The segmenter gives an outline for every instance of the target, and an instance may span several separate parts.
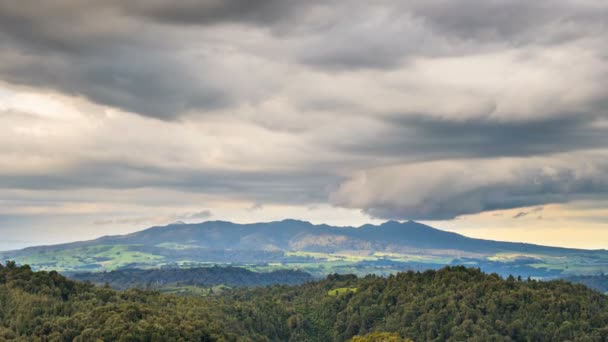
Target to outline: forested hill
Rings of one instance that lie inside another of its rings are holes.
[[[146,288],[153,289],[171,285],[187,285],[207,287],[218,285],[224,285],[232,287],[249,286],[247,287],[274,285],[297,285],[313,280],[312,276],[306,272],[295,270],[278,270],[270,272],[254,272],[238,267],[221,267],[216,266],[185,269],[168,268],[158,269],[126,269],[108,272],[70,274],[70,278],[83,281],[88,281],[99,284],[108,284],[117,289],[138,288]]]
[[[107,341],[345,341],[359,335],[391,338],[394,342],[403,337],[418,341],[605,341],[608,337],[608,298],[583,286],[560,281],[543,282],[506,279],[462,267],[449,267],[436,271],[400,273],[386,278],[371,276],[363,278],[347,275],[331,275],[324,280],[301,285],[229,290],[221,294],[204,297],[182,297],[141,290],[118,291],[69,280],[54,272],[32,272],[29,267],[10,263],[0,267],[0,340]]]

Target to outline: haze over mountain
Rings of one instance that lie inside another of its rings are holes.
[[[223,221],[211,221],[195,224],[178,223],[154,227],[127,235],[107,236],[93,240],[56,245],[33,247],[1,253],[0,257],[30,264],[35,268],[72,271],[83,270],[109,270],[128,267],[155,267],[170,265],[185,267],[208,264],[232,264],[247,265],[252,268],[301,268],[320,274],[340,270],[344,271],[385,273],[403,269],[435,268],[448,264],[476,265],[489,271],[551,277],[563,274],[596,273],[608,268],[608,252],[603,250],[595,251],[476,239],[440,230],[412,221],[403,222],[388,221],[380,225],[366,225],[359,227],[335,227],[327,225],[314,225],[306,221],[284,220],[272,222],[249,224],[239,224]]]

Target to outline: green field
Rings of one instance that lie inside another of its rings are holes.
[[[372,252],[364,254],[332,253],[306,252],[297,251],[299,252],[286,252],[285,256],[304,257],[332,262],[355,262],[368,261],[389,260],[401,262],[416,262],[427,263],[448,264],[454,260],[454,258],[449,256],[429,255],[394,253]]]
[[[327,294],[330,296],[337,296],[345,294],[350,292],[355,293],[356,293],[358,289],[355,287],[343,287],[339,288],[336,288],[328,291]]]
[[[438,268],[444,265],[457,264],[480,268],[487,272],[495,272],[502,275],[519,274],[536,278],[552,278],[579,274],[588,275],[608,273],[608,255],[584,251],[567,255],[551,254],[502,252],[486,255],[477,255],[450,253],[440,250],[428,250],[409,253],[362,251],[344,251],[332,253],[297,251],[269,254],[268,261],[258,259],[252,262],[230,261],[231,251],[227,251],[227,260],[212,254],[206,255],[204,250],[188,244],[162,243],[152,247],[133,244],[100,245],[59,249],[40,249],[10,256],[10,260],[14,260],[21,264],[30,264],[34,270],[56,270],[62,272],[109,271],[127,267],[152,268],[167,266],[186,268],[220,265],[230,265],[242,267],[258,272],[267,272],[284,269],[295,269],[305,271],[319,278],[332,273],[365,275],[370,274],[386,275],[406,270],[423,270],[431,268]],[[247,259],[247,254],[234,259]],[[247,253],[241,250],[235,253]]]
[[[98,246],[84,247],[65,250],[53,251],[43,251],[28,255],[17,259],[19,263],[32,265],[35,269],[44,270],[71,271],[78,270],[88,270],[92,271],[101,270],[113,270],[134,263],[147,263],[151,264],[161,262],[164,258],[161,256],[130,250],[128,245],[114,245],[112,246],[100,245]]]
[[[182,244],[171,242],[164,242],[166,243],[161,243],[156,245],[156,247],[159,247],[169,249],[174,249],[179,250],[196,248],[199,246],[187,244]]]

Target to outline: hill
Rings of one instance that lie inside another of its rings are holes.
[[[400,273],[386,278],[371,276],[359,278],[353,275],[330,275],[324,280],[301,285],[229,290],[223,293],[202,297],[182,297],[141,290],[116,291],[69,280],[54,272],[32,272],[29,266],[17,267],[13,262],[0,267],[0,340],[139,341],[194,340],[211,341],[345,341],[357,336],[354,341],[376,340],[385,336],[397,341],[404,339],[438,341],[605,341],[608,336],[608,298],[583,286],[560,281],[541,282],[520,280],[513,278],[503,279],[494,274],[485,274],[476,269],[449,267],[434,271]],[[357,289],[330,295],[340,288]]]
[[[588,287],[596,290],[602,293],[608,293],[608,275],[601,274],[599,275],[587,275],[571,276],[564,279],[565,280],[573,283],[577,283],[582,284]]]
[[[597,274],[608,270],[608,252],[604,250],[595,251],[476,239],[430,227],[413,221],[403,222],[389,221],[380,225],[366,225],[359,227],[335,227],[294,220],[249,224],[238,224],[222,221],[211,221],[195,224],[176,224],[151,228],[123,236],[107,236],[93,240],[50,246],[31,247],[21,250],[0,253],[1,258],[29,264],[35,269],[70,271],[99,271],[138,267],[157,267],[165,265],[188,267],[222,264],[242,265],[260,272],[284,268],[298,268],[319,276],[333,272],[362,274],[373,273],[386,274],[401,270],[419,270],[459,264],[479,267],[488,272],[547,278],[579,274]]]
[[[219,267],[215,266],[184,269],[169,268],[155,269],[124,269],[107,272],[83,273],[71,274],[70,278],[82,281],[89,281],[96,284],[109,284],[112,288],[121,289],[136,288],[161,289],[170,286],[187,286],[210,287],[221,285],[232,287],[248,287],[278,285],[298,285],[315,279],[309,274],[301,271],[291,270],[278,270],[270,272],[254,272],[238,267]]]

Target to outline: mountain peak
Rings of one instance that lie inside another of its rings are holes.
[[[301,224],[312,225],[310,222],[302,220],[296,219],[282,219],[284,220],[280,221],[281,223],[292,224]]]
[[[432,229],[432,227],[423,224],[415,221],[410,220],[403,222],[395,220],[390,220],[381,224],[379,227],[393,227],[398,228],[396,227],[403,228],[416,227],[423,228],[427,228]]]
[[[400,221],[394,220],[389,220],[385,222],[381,225],[400,225],[401,223]]]

